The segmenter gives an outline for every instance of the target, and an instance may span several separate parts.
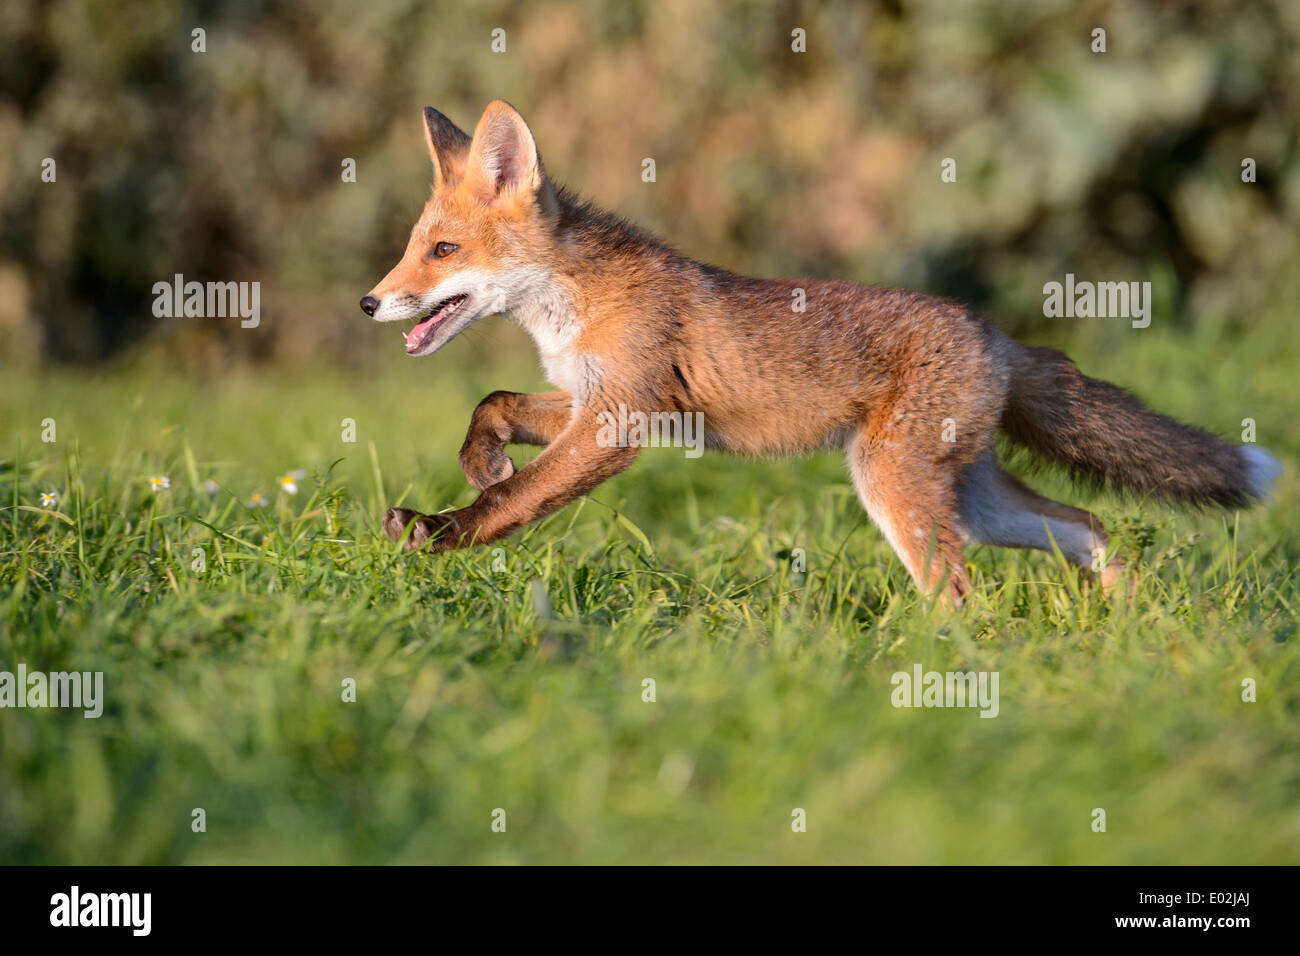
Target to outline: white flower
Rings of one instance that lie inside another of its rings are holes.
[[[58,497],[57,492],[42,492],[40,496],[41,507],[52,508],[57,507],[58,501]]]
[[[251,496],[249,504],[254,508],[259,508],[265,506],[267,502],[266,498],[262,495],[256,493]]]
[[[285,492],[291,495],[296,495],[298,491],[298,481],[302,480],[305,476],[305,471],[301,470],[294,470],[289,473],[284,475],[277,479],[280,486]]]
[[[156,492],[170,488],[170,480],[168,476],[154,476],[149,479],[151,489]]]
[[[204,491],[210,495],[215,495],[220,491],[220,487],[216,481],[212,479],[207,479],[204,484]]]

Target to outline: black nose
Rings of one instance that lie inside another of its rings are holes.
[[[373,317],[380,304],[380,300],[372,296],[367,295],[360,300],[360,308],[369,316]]]

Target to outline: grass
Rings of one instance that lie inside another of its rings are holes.
[[[473,500],[455,458],[472,405],[491,388],[540,385],[514,339],[492,363],[461,341],[430,361],[395,360],[373,377],[245,371],[215,381],[190,381],[143,363],[99,373],[8,374],[0,399],[0,669],[103,671],[106,703],[99,720],[74,711],[0,709],[0,861],[24,863],[498,863],[835,862],[894,863],[1300,863],[1300,656],[1296,636],[1300,438],[1290,320],[1279,314],[1245,337],[1209,326],[1190,336],[1090,327],[1071,348],[1087,371],[1133,386],[1159,408],[1235,436],[1247,416],[1287,466],[1274,504],[1251,512],[1178,515],[1155,505],[1092,498],[1143,577],[1136,597],[1110,605],[1050,555],[972,549],[973,607],[956,617],[929,609],[856,502],[837,456],[762,463],[657,449],[589,498],[497,546],[411,561],[378,536],[377,517],[396,502],[432,510]],[[998,671],[1001,713],[892,708],[890,675],[924,669]],[[1056,474],[1033,479],[1047,493],[1079,500]],[[305,469],[297,495],[280,491],[276,476]],[[791,832],[793,809],[807,811],[807,833]],[[57,441],[40,441],[44,418],[55,419]],[[1106,833],[1092,831],[1094,807],[1107,811]],[[356,442],[341,441],[343,418],[356,421]],[[492,832],[494,809],[506,810],[506,833]],[[1257,701],[1242,702],[1244,678],[1256,681]],[[191,829],[195,807],[206,812],[206,832]],[[170,489],[150,491],[152,475],[168,475]],[[642,701],[644,680],[655,680],[656,702]]]

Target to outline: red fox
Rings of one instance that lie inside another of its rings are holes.
[[[474,410],[458,461],[468,481],[482,493],[469,507],[436,515],[389,508],[382,525],[389,539],[437,552],[495,540],[564,506],[632,464],[639,447],[600,440],[600,415],[615,408],[702,414],[707,447],[750,455],[784,455],[828,448],[843,448],[859,498],[921,589],[960,606],[970,586],[962,549],[967,542],[1053,551],[1099,574],[1107,592],[1124,571],[1106,556],[1107,534],[1092,513],[1038,495],[1001,468],[993,448],[996,433],[1097,483],[1195,505],[1240,507],[1265,496],[1280,468],[1262,449],[1226,444],[1205,431],[1154,413],[1128,391],[1082,374],[1060,351],[1019,344],[957,304],[930,295],[845,282],[751,278],[691,260],[625,221],[582,201],[547,177],[530,127],[513,107],[498,99],[487,106],[471,137],[431,107],[423,111],[435,185],[401,261],[360,303],[375,321],[416,320],[405,341],[408,355],[429,356],[483,315],[505,314],[532,335],[548,379],[561,390],[540,394],[492,392]],[[519,472],[505,450],[512,442],[546,446]],[[791,307],[802,293],[804,312]]]

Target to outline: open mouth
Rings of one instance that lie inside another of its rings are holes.
[[[460,294],[441,301],[407,334],[405,347],[408,354],[416,354],[431,342],[436,333],[438,325],[459,311],[468,298],[468,294]]]

